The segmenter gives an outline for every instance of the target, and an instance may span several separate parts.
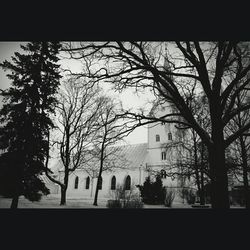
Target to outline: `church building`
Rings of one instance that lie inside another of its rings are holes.
[[[118,146],[118,155],[123,159],[119,162],[120,166],[109,171],[104,171],[102,174],[102,179],[98,186],[99,191],[98,196],[99,198],[110,199],[112,198],[112,194],[116,188],[120,185],[124,186],[126,190],[132,190],[139,193],[139,189],[135,185],[142,185],[148,176],[154,178],[156,174],[161,174],[163,185],[167,187],[175,190],[175,201],[181,201],[177,191],[182,187],[178,178],[174,178],[170,175],[167,167],[171,164],[170,158],[177,157],[166,150],[166,145],[173,142],[175,139],[176,129],[172,123],[164,123],[158,122],[153,124],[149,124],[148,127],[147,143],[125,145],[121,146]],[[97,181],[97,175],[93,175],[82,166],[70,174],[67,192],[67,198],[94,198]],[[166,112],[163,107],[160,109],[156,106],[154,111],[160,116],[162,112]],[[54,187],[52,193],[60,193],[60,188],[56,189]],[[63,170],[59,170],[59,179],[63,177]]]

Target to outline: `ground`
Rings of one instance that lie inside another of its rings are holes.
[[[89,199],[85,198],[84,199],[74,198],[68,198],[67,201],[67,205],[63,206],[60,206],[60,197],[57,195],[47,195],[49,196],[45,196],[38,202],[31,202],[24,198],[25,197],[20,197],[19,200],[18,208],[40,208],[38,209],[47,208],[55,208],[57,209],[68,208],[72,209],[73,208],[79,209],[84,208],[90,209],[107,208],[106,205],[107,199],[98,199],[98,205],[97,207],[93,205],[93,198]],[[11,199],[7,198],[0,197],[0,208],[10,208],[11,203]],[[153,209],[157,208],[162,209],[167,208],[163,205],[148,205],[144,204],[144,208],[148,208]],[[191,208],[191,206],[184,204],[173,204],[173,208]]]
[[[68,198],[67,201],[67,205],[64,206],[60,206],[60,196],[58,195],[47,195],[49,196],[45,196],[38,202],[33,202],[29,201],[23,197],[20,197],[19,200],[18,208],[32,208],[47,209],[45,208],[67,209],[97,209],[102,208],[100,209],[104,209],[108,208],[106,207],[107,199],[98,198],[98,206],[94,206],[93,203],[93,198],[85,198],[81,199],[77,198]],[[11,199],[7,198],[4,198],[0,196],[0,209],[3,208],[10,208],[11,203]],[[177,209],[187,208],[188,209],[195,209],[191,207],[191,205],[179,203],[173,203],[172,208]],[[148,205],[144,204],[143,208],[150,209],[170,209],[162,205]],[[234,206],[230,208],[241,208],[238,206]]]
[[[67,199],[67,204],[64,206],[60,206],[60,197],[56,195],[47,195],[49,196],[45,196],[38,202],[33,202],[29,201],[23,197],[20,197],[19,200],[18,208],[40,208],[38,209],[47,208],[57,208],[55,209],[68,208],[106,208],[106,201],[100,199],[98,202],[98,206],[93,206],[93,199],[76,199],[78,198],[71,199]],[[11,199],[4,198],[0,197],[0,208],[9,208],[11,204]]]

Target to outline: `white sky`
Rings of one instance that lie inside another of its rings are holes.
[[[143,93],[137,94],[133,92],[135,91],[129,89],[120,94],[110,91],[107,91],[113,95],[118,97],[118,99],[122,101],[124,108],[129,108],[138,109],[141,107],[145,108],[147,102],[153,98],[149,92],[142,94]],[[5,59],[9,61],[16,51],[21,52],[20,46],[20,42],[0,42],[0,62],[3,62]],[[130,144],[143,143],[147,142],[147,127],[141,127],[134,130],[129,136],[125,138],[125,141]],[[0,68],[0,89],[7,89],[10,85],[10,80],[6,76],[7,72],[4,72],[2,68]],[[78,64],[71,61],[70,66],[73,71],[80,69]],[[0,99],[0,108],[2,104],[2,99]]]

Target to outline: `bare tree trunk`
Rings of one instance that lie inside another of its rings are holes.
[[[65,187],[61,187],[61,196],[60,205],[66,205],[66,193],[67,189]]]
[[[241,148],[242,165],[243,169],[243,179],[244,191],[245,207],[248,209],[250,209],[250,199],[249,186],[248,182],[247,159],[247,154],[245,144],[242,136],[239,137]]]
[[[61,198],[60,205],[66,205],[66,191],[67,193],[68,182],[69,172],[65,170],[64,183],[65,184],[61,186]]]
[[[204,145],[202,142],[201,147],[201,158],[200,177],[201,175],[200,180],[200,185],[201,189],[200,198],[200,205],[205,205],[205,197],[204,182],[204,170],[203,172],[204,164]]]
[[[202,168],[200,172],[201,178],[201,184],[200,199],[200,205],[205,205],[205,200],[204,185],[204,174]]]
[[[18,207],[19,198],[20,194],[20,190],[22,189],[21,180],[22,180],[21,175],[22,177],[22,171],[23,171],[20,166],[19,166],[16,171],[16,175],[14,175],[15,182],[14,191],[14,195],[12,199],[11,206],[10,208],[13,209],[17,209]]]
[[[202,167],[199,170],[198,153],[197,142],[195,137],[193,137],[194,146],[194,158],[195,174],[196,182],[198,190],[198,193],[200,201],[200,205],[205,205],[204,185],[204,177],[202,169],[203,159],[203,147],[201,150],[201,162],[200,167]],[[193,136],[195,132],[193,130]]]
[[[228,179],[226,166],[225,161],[225,155],[224,146],[221,142],[216,142],[213,146],[209,148],[209,160],[211,175],[211,198],[212,208],[219,208],[226,209],[230,208],[229,202],[228,191]]]
[[[193,134],[194,150],[194,161],[195,175],[196,183],[198,190],[198,192],[200,200],[201,200],[201,194],[200,179],[199,174],[198,163],[197,148],[197,144],[196,140],[194,136],[194,132],[193,130]]]
[[[101,172],[100,170],[97,180],[97,181],[95,193],[94,201],[93,205],[96,206],[98,206],[97,202],[98,198],[98,191],[99,193],[98,183],[100,182]]]
[[[209,155],[209,166],[211,173],[211,198],[212,208],[226,209],[230,208],[229,198],[228,193],[228,180],[226,164],[225,159],[225,152],[224,139],[223,128],[222,113],[221,106],[219,101],[220,99],[218,95],[214,95],[210,102],[210,111],[212,132],[211,134],[212,144],[208,147]]]
[[[13,209],[17,209],[18,207],[19,195],[18,194],[14,194],[16,195],[12,198],[11,207],[9,208]]]
[[[101,150],[100,164],[100,168],[97,180],[97,182],[95,194],[94,201],[93,205],[95,206],[99,205],[97,203],[99,188],[98,189],[99,185],[98,184],[100,183],[103,167],[103,160],[104,150],[104,146],[105,136],[104,139]]]

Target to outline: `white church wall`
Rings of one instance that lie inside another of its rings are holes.
[[[165,126],[160,124],[162,123],[158,123],[157,125],[149,125],[148,130],[148,147],[151,148],[156,148],[160,147],[162,143],[167,141],[166,134],[164,127]],[[159,141],[156,140],[156,136],[159,135]]]
[[[115,175],[116,181],[116,186],[125,184],[125,180],[128,175],[131,177],[131,187],[134,191],[138,193],[139,191],[136,185],[143,183],[147,174],[142,169],[139,168],[134,170],[118,170],[114,172],[103,172],[102,175],[103,182],[102,183],[102,189],[99,190],[98,195],[99,198],[111,198],[112,194],[111,185],[111,178]],[[86,189],[86,180],[89,175],[82,170],[78,170],[71,174],[69,178],[69,183],[67,193],[68,197],[85,198],[94,198],[97,182],[97,177],[90,181],[89,189]],[[79,187],[75,188],[75,181],[77,175],[79,177],[78,186]]]
[[[159,123],[156,125],[149,125],[148,128],[148,164],[155,165],[168,163],[168,158],[167,156],[165,161],[162,158],[161,152],[166,151],[164,147],[167,143],[172,142],[174,139],[174,128],[172,124],[163,124]],[[171,133],[171,138],[169,137],[168,133]]]

